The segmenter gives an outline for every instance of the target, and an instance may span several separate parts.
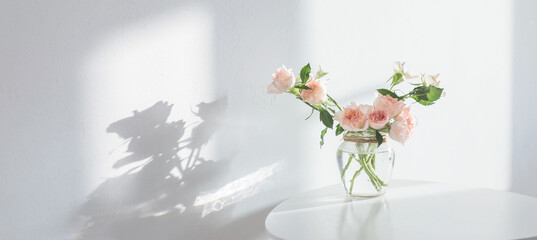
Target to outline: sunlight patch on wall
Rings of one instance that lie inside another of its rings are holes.
[[[283,162],[278,162],[262,168],[241,178],[229,183],[212,193],[208,193],[197,197],[194,206],[203,208],[202,214],[202,218],[214,212],[220,211],[226,207],[258,193],[263,183],[271,176],[281,168]]]
[[[174,105],[174,110],[169,117],[173,119],[181,119],[187,122],[200,121],[192,112],[200,102],[214,99],[213,82],[213,47],[214,21],[212,13],[203,5],[196,3],[190,3],[157,15],[152,18],[135,22],[111,32],[99,40],[82,65],[81,76],[84,85],[82,95],[84,103],[83,110],[87,135],[85,145],[86,153],[86,191],[93,189],[102,181],[108,177],[121,175],[127,168],[113,168],[114,161],[125,155],[127,145],[115,135],[106,133],[107,126],[117,120],[132,115],[133,110],[146,108],[159,101],[168,101]],[[204,149],[204,154],[210,154],[211,148]]]

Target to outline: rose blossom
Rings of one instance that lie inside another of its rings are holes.
[[[266,90],[268,94],[280,94],[291,88],[295,83],[295,78],[292,69],[287,69],[283,64],[282,67],[278,68],[274,74],[272,75],[273,81],[269,86],[268,84],[267,90]]]
[[[398,62],[394,62],[393,68],[395,73],[399,72],[403,74],[406,79],[411,79],[418,78],[419,76],[419,75],[412,72],[408,72],[405,66],[405,62],[401,62],[397,61]]]
[[[395,118],[395,122],[391,126],[390,133],[389,131],[390,138],[403,144],[406,142],[413,132],[414,129],[417,124],[416,118],[410,113],[410,107],[405,107],[399,115]]]
[[[372,110],[372,106],[368,105],[357,105],[353,102],[348,106],[344,107],[343,110],[335,113],[334,118],[335,119],[340,122],[340,124],[345,130],[352,131],[362,131],[366,130],[369,126],[367,119],[367,117]]]
[[[384,110],[380,109],[374,109],[368,116],[368,121],[371,128],[376,129],[380,129],[384,127],[388,122],[390,118],[389,114]]]
[[[377,97],[375,100],[373,106],[374,104],[375,109],[378,109],[386,111],[389,115],[389,118],[391,118],[398,114],[402,110],[405,105],[405,104],[397,99],[387,95],[384,96],[380,94],[379,93]]]
[[[326,80],[315,80],[310,74],[310,78],[307,82],[305,86],[306,86],[312,89],[313,90],[309,90],[305,89],[301,91],[301,96],[304,101],[309,103],[312,104],[320,104],[328,100],[327,94],[326,91]]]

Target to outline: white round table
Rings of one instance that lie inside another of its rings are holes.
[[[279,239],[411,239],[473,239],[521,239],[537,237],[537,198],[506,192],[487,189],[464,187],[438,183],[410,180],[394,180],[384,196],[373,198],[351,199],[346,196],[342,185],[334,185],[314,190],[289,199],[276,206],[267,216],[265,224],[267,231],[272,238]]]

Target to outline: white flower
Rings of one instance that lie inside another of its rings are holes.
[[[397,61],[398,62],[394,62],[393,68],[395,73],[402,73],[406,79],[412,79],[417,78],[420,76],[417,74],[412,72],[408,72],[405,66],[405,62],[401,62]]]
[[[440,81],[438,79],[440,74],[438,73],[434,75],[426,75],[422,77],[422,82],[426,85],[424,86],[429,86],[431,85],[437,87],[439,87]]]

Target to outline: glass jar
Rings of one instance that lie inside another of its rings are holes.
[[[342,182],[348,194],[352,197],[372,197],[384,194],[391,178],[392,171],[395,156],[394,151],[387,141],[386,133],[381,133],[384,141],[379,147],[375,135],[375,131],[364,131],[362,132],[349,132],[344,136],[343,141],[338,148],[337,153],[337,161]]]

